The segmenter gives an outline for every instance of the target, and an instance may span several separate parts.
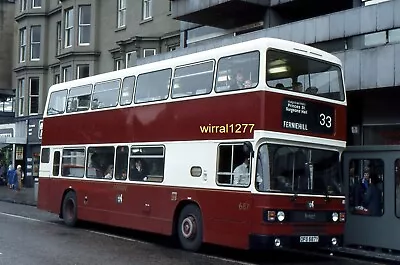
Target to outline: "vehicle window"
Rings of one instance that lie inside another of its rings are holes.
[[[40,157],[41,159],[41,163],[49,163],[50,159],[50,149],[48,148],[42,148],[42,153]]]
[[[394,171],[395,169],[395,214],[397,218],[400,218],[400,159],[396,159],[395,164]]]
[[[354,159],[349,162],[349,210],[351,214],[370,216],[382,216],[384,212],[384,198],[383,194],[384,170],[384,162],[380,159]]]
[[[74,149],[64,149],[63,152],[61,170],[61,175],[64,177],[74,177],[83,178],[84,176],[85,170],[85,149],[83,148],[78,148]]]
[[[267,53],[267,66],[266,81],[268,86],[274,88],[289,90],[301,93],[313,94],[321,97],[344,101],[344,89],[342,75],[340,68],[334,64],[317,60],[292,53],[282,51],[268,50]]]
[[[115,179],[118,180],[126,180],[127,178],[128,168],[129,148],[128,146],[118,146],[116,152],[116,158],[115,175]]]
[[[260,191],[270,191],[290,193],[316,194],[323,195],[343,195],[343,180],[340,173],[339,152],[327,150],[285,145],[273,144],[264,144],[260,146],[257,155],[257,169],[256,188]]]
[[[121,91],[120,104],[122,106],[131,104],[132,102],[133,95],[134,91],[135,79],[137,77],[133,76],[128,77],[124,78],[122,87]]]
[[[86,178],[105,179],[112,179],[114,174],[114,154],[115,148],[112,146],[104,146],[100,147],[88,147],[88,161],[86,169]]]
[[[171,69],[162,70],[138,75],[135,96],[135,103],[140,103],[164,100],[168,98],[169,92],[170,82],[172,73]]]
[[[244,89],[253,88],[257,86],[259,82],[259,71],[260,57],[258,51],[251,52],[227,57],[222,57],[218,62],[216,82],[215,88],[216,92],[230,91]]]
[[[250,184],[250,173],[251,171],[250,154],[245,152],[243,143],[235,143],[233,144],[223,144],[219,145],[218,150],[218,154],[217,173],[217,177],[216,181],[217,185],[226,186],[248,187]]]
[[[112,81],[104,82],[95,84],[92,99],[92,109],[99,109],[113,107],[117,106],[118,102],[119,92],[120,80],[114,80]]]
[[[83,85],[85,86],[75,87],[70,89],[67,102],[67,113],[77,112],[89,110],[90,104],[92,85]]]
[[[190,66],[178,67],[175,69],[173,82],[172,85],[172,98],[176,98],[207,94],[211,92],[213,84],[214,62],[210,61],[208,62],[198,63]]]
[[[61,114],[65,112],[67,96],[67,90],[64,90],[60,91],[52,92],[50,96],[49,105],[47,111],[47,115],[52,115]]]
[[[140,146],[132,146],[130,154],[129,171],[129,180],[134,181],[158,182],[162,182],[164,178],[165,156],[165,151],[163,146],[152,147]]]
[[[60,156],[60,151],[56,151],[54,152],[53,161],[53,176],[59,176],[60,170],[60,160],[61,154]]]

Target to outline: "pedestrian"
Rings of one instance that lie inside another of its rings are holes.
[[[14,170],[12,165],[9,165],[9,168],[7,172],[7,177],[8,187],[11,189],[13,189],[15,185],[15,170]]]
[[[16,171],[16,181],[15,179],[17,186],[16,190],[20,191],[22,187],[22,181],[24,177],[24,174],[22,170],[21,165],[18,165]]]

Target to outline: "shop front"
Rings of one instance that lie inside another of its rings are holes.
[[[17,125],[13,123],[9,124],[1,124],[0,127],[0,170],[1,174],[5,173],[10,165],[14,168],[19,164],[23,165],[24,152],[24,148],[26,144],[26,137],[24,137],[24,133],[20,133],[17,129]],[[19,128],[20,127],[26,128],[25,124],[20,124]]]
[[[27,142],[26,149],[26,179],[24,183],[25,187],[33,187],[35,181],[39,176],[40,155],[42,132],[42,122],[43,122],[42,118],[28,119]]]

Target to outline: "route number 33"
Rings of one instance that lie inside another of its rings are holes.
[[[322,112],[319,116],[320,120],[320,122],[319,120],[321,126],[324,126],[328,128],[331,128],[332,124],[331,125],[332,120],[331,116],[323,114]]]

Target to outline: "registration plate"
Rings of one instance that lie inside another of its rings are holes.
[[[319,236],[300,236],[300,243],[314,243],[319,242]]]

